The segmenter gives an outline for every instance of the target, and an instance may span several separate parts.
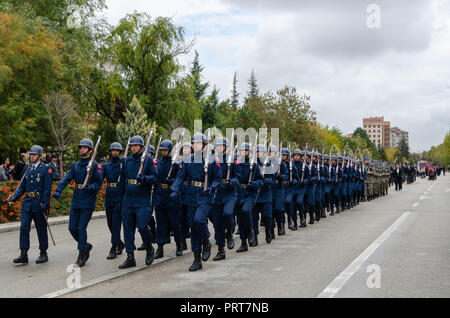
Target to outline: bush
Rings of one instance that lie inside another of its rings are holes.
[[[8,206],[7,201],[8,197],[14,193],[19,184],[18,180],[17,181],[5,182],[0,183],[0,202],[1,206],[0,213],[0,223],[4,223],[16,221],[20,221],[20,214],[22,203],[24,197]],[[50,210],[50,217],[54,216],[67,215],[70,213],[71,200],[75,186],[74,182],[67,186],[62,193],[61,197],[58,201],[51,197]],[[96,211],[104,210],[104,204],[106,189],[106,184],[98,193],[96,205]],[[52,193],[56,191],[57,182],[54,182],[52,186]]]

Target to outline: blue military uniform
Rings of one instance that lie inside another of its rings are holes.
[[[234,242],[232,236],[234,229],[234,225],[233,214],[237,199],[237,187],[241,174],[238,161],[234,157],[232,162],[228,164],[228,156],[224,154],[221,159],[222,164],[220,165],[221,173],[221,183],[216,192],[212,209],[214,222],[213,220],[215,235],[215,239],[220,251],[224,254],[223,248],[225,245],[225,237],[227,240],[229,249],[234,248]],[[227,178],[228,170],[230,171],[229,180]],[[217,259],[222,259],[222,257],[217,257]]]
[[[309,170],[310,168],[309,174],[310,178],[309,179],[309,184],[307,185],[306,194],[306,200],[308,207],[310,218],[310,224],[314,224],[315,199],[315,188],[317,183],[318,175],[317,167],[314,163],[310,163]],[[308,152],[308,156],[310,156],[312,162],[312,154]]]
[[[268,162],[266,165],[266,169],[264,169],[264,163],[258,157],[257,161],[258,167],[261,173],[262,179],[261,187],[258,190],[256,200],[252,210],[252,226],[256,244],[258,243],[257,236],[259,233],[259,216],[260,212],[265,227],[266,239],[267,244],[271,242],[272,238],[270,231],[273,222],[272,217],[272,186],[274,183],[273,174],[266,174],[263,170],[267,170],[267,166],[271,168],[271,164]]]
[[[252,212],[254,203],[255,203],[257,191],[263,185],[261,172],[258,164],[254,163],[252,167],[252,176],[250,181],[250,165],[249,158],[247,155],[243,162],[239,163],[241,171],[241,176],[238,187],[238,221],[240,238],[242,241],[245,248],[248,239],[253,237],[252,222]],[[239,248],[237,251],[241,251]]]
[[[273,175],[274,181],[271,187],[272,187],[272,208],[273,206],[272,238],[274,238],[273,230],[274,231],[275,222],[276,220],[278,231],[278,235],[285,235],[284,231],[285,217],[284,213],[285,193],[285,189],[289,184],[289,179],[288,170],[285,162],[276,160],[275,162],[271,161],[272,167],[279,167],[276,174]]]
[[[201,150],[190,157],[188,162],[184,162],[180,167],[172,187],[173,192],[170,196],[170,200],[178,200],[180,191],[185,190],[185,196],[191,196],[195,205],[187,207],[187,213],[188,221],[191,225],[191,248],[194,253],[194,262],[188,270],[195,271],[202,268],[201,260],[206,261],[209,259],[211,248],[209,241],[210,234],[208,228],[207,221],[207,217],[210,212],[213,198],[213,194],[218,188],[221,182],[221,177],[220,162],[216,160],[211,155],[208,159],[207,172],[207,183],[205,186],[205,158]],[[196,133],[193,138],[193,142],[202,142],[205,147],[206,142],[206,137],[200,133]],[[183,189],[184,182],[187,182],[185,188]],[[201,255],[203,246],[203,254]]]
[[[122,215],[124,230],[124,234],[126,249],[127,253],[132,253],[136,248],[134,243],[136,227],[143,238],[143,242],[150,250],[152,241],[152,234],[147,225],[149,222],[153,212],[150,203],[150,193],[152,184],[157,183],[157,169],[156,162],[150,155],[146,158],[142,173],[139,179],[138,174],[141,163],[141,153],[128,155],[124,160],[124,166],[121,174],[120,187],[123,195],[122,206]]]
[[[306,217],[306,213],[304,205],[304,200],[306,192],[306,188],[309,183],[309,168],[305,163],[305,168],[303,171],[303,160],[293,161],[293,167],[296,172],[295,175],[298,176],[298,183],[294,186],[295,192],[294,201],[295,207],[291,217],[293,221],[293,230],[297,230],[297,210],[300,215],[300,226],[302,227],[306,226],[305,221]],[[304,154],[304,152],[300,152],[300,156]],[[303,173],[303,182],[301,179]],[[296,153],[294,150],[294,154]]]
[[[288,176],[289,184],[285,184],[285,211],[288,216],[289,220],[292,220],[292,215],[296,215],[296,212],[293,205],[294,205],[294,197],[296,194],[297,187],[298,183],[298,170],[294,169],[294,165],[293,165],[291,160],[285,162],[287,170],[288,170]],[[292,179],[291,181],[291,177],[292,175]]]
[[[156,241],[161,254],[163,254],[162,247],[165,244],[171,228],[174,230],[174,237],[177,247],[177,255],[182,255],[181,243],[184,238],[184,234],[181,225],[181,211],[178,200],[169,200],[169,197],[172,192],[171,187],[175,177],[180,169],[180,165],[175,163],[172,165],[172,158],[169,156],[158,160],[158,182],[155,191],[155,207],[157,228],[156,233]],[[172,167],[171,176],[168,175]]]
[[[21,213],[20,242],[20,249],[26,251],[30,248],[30,238],[29,234],[31,229],[31,221],[34,220],[39,242],[39,248],[42,253],[46,253],[48,246],[47,225],[45,215],[50,207],[50,200],[52,181],[51,176],[53,170],[41,162],[30,165],[27,169],[19,186],[10,200],[13,202],[19,200],[25,193],[25,197],[22,204]]]
[[[77,162],[72,164],[64,177],[58,184],[54,195],[58,198],[66,186],[73,180],[75,183],[75,187],[72,199],[69,221],[69,230],[74,239],[79,243],[77,247],[79,251],[88,251],[87,234],[87,228],[96,204],[97,194],[102,185],[103,175],[102,166],[95,161],[93,163],[91,171],[91,177],[85,189],[82,187],[87,173],[87,167],[91,158],[84,158]]]
[[[122,221],[121,212],[121,203],[122,199],[118,181],[120,173],[122,160],[118,157],[112,157],[112,159],[107,163],[103,165],[104,178],[106,178],[107,183],[105,199],[105,207],[108,227],[111,234],[111,244],[115,247],[123,248],[124,244],[120,238]]]

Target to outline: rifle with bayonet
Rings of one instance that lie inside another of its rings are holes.
[[[256,161],[256,149],[258,137],[258,133],[256,133],[255,142],[253,147],[252,156],[252,160],[250,162],[250,170],[248,183],[250,183],[252,181],[253,171],[253,167]]]
[[[168,177],[170,177],[172,172],[173,167],[176,162],[177,158],[179,155],[180,149],[182,145],[181,142],[184,136],[185,132],[185,130],[184,129],[181,135],[180,135],[176,144],[176,150],[172,155],[172,161],[171,166],[169,170],[167,178]]]
[[[125,150],[124,154],[123,159],[120,164],[120,171],[117,183],[120,183],[120,180],[122,172],[123,166],[123,162],[127,156],[130,142],[130,138],[132,137],[129,137]]]
[[[302,169],[301,182],[303,182],[304,178],[304,173],[306,165],[306,156],[307,158],[306,153],[307,153],[308,143],[306,143],[305,148],[305,158],[303,160]]]
[[[204,169],[205,178],[204,179],[204,191],[206,191],[208,186],[208,178],[210,154],[211,153],[209,145],[211,136],[211,132],[210,134],[211,129],[208,129],[207,139],[206,144],[206,155]]]
[[[87,172],[83,185],[83,189],[88,184],[90,176],[90,173],[92,169],[93,163],[94,163],[98,148],[101,138],[101,136],[99,136],[95,146],[94,149],[94,150],[88,165],[87,168]]]
[[[139,170],[137,176],[141,175],[143,171],[145,162],[147,157],[148,157],[148,153],[150,145],[150,140],[152,136],[153,132],[153,128],[151,128],[150,132],[147,139],[145,147],[141,156],[141,161]]]
[[[232,163],[234,160],[234,152],[233,154],[234,146],[234,129],[233,129],[231,138],[230,143],[230,153],[227,155],[229,156],[227,162],[227,173],[226,178],[227,182],[229,181],[231,172],[231,167]]]
[[[155,155],[154,159],[157,160],[159,152],[161,142],[162,138],[162,136],[160,136],[159,140],[155,154]],[[154,189],[155,185],[153,184],[152,184],[150,200],[150,206],[152,206],[153,200]]]

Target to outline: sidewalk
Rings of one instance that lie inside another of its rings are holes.
[[[0,224],[0,233],[7,232],[16,231],[20,230],[20,222],[9,222],[11,223]],[[66,216],[51,217],[48,219],[48,223],[50,226],[55,225],[69,223],[69,215],[64,215]],[[95,212],[94,212],[91,219],[98,219],[105,218],[106,216],[105,211],[97,211]],[[31,228],[35,228],[34,222],[32,222],[31,227]]]

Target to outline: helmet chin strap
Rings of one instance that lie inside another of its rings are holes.
[[[37,159],[33,161],[31,160],[31,156],[30,159],[31,163],[34,164],[38,162],[40,160],[40,156],[38,155]]]
[[[90,149],[83,154],[80,152],[81,157],[86,158],[90,152],[91,150]]]

